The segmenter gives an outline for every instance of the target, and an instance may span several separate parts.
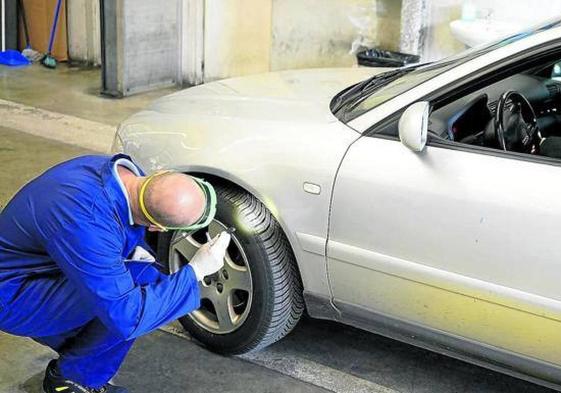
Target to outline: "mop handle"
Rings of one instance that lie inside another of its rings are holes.
[[[1,51],[4,52],[6,51],[6,40],[5,33],[6,35],[6,30],[5,5],[5,0],[1,0],[1,14],[2,34]]]
[[[48,51],[49,54],[51,54],[54,41],[54,38],[58,22],[60,10],[61,8],[62,0],[58,0],[57,2],[53,24],[50,35]]]

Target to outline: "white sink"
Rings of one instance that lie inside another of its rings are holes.
[[[452,34],[455,38],[469,47],[473,47],[505,37],[516,33],[522,29],[519,23],[517,24],[489,19],[476,19],[471,21],[463,20],[456,20],[451,22],[450,26]]]

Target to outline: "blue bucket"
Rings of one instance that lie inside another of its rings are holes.
[[[9,49],[3,52],[0,52],[0,65],[13,66],[11,67],[24,66],[31,64],[31,62],[18,51],[16,50]]]

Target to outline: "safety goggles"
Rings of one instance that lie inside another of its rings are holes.
[[[158,222],[147,210],[144,199],[144,195],[148,185],[152,179],[163,174],[171,172],[172,171],[163,171],[153,174],[144,180],[139,193],[139,204],[142,212],[151,224],[157,227],[162,231],[166,232],[171,230],[176,231],[187,231],[192,232],[208,226],[213,220],[216,213],[217,198],[216,193],[211,184],[202,179],[191,176],[192,178],[204,193],[206,202],[205,209],[201,217],[194,223],[190,225],[182,227],[167,227]]]

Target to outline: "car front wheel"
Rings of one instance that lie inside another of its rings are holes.
[[[168,261],[170,274],[175,272],[188,263],[201,245],[206,242],[206,232],[212,237],[232,226],[236,229],[226,255],[223,268],[214,275],[206,277],[199,285],[201,296],[201,308],[180,319],[181,323],[191,335],[213,351],[224,354],[239,354],[260,349],[277,341],[290,332],[297,323],[303,311],[302,286],[293,253],[282,229],[270,212],[257,198],[234,187],[216,186],[218,201],[216,217],[209,227],[190,234],[178,232],[161,235],[158,247],[160,261]]]

